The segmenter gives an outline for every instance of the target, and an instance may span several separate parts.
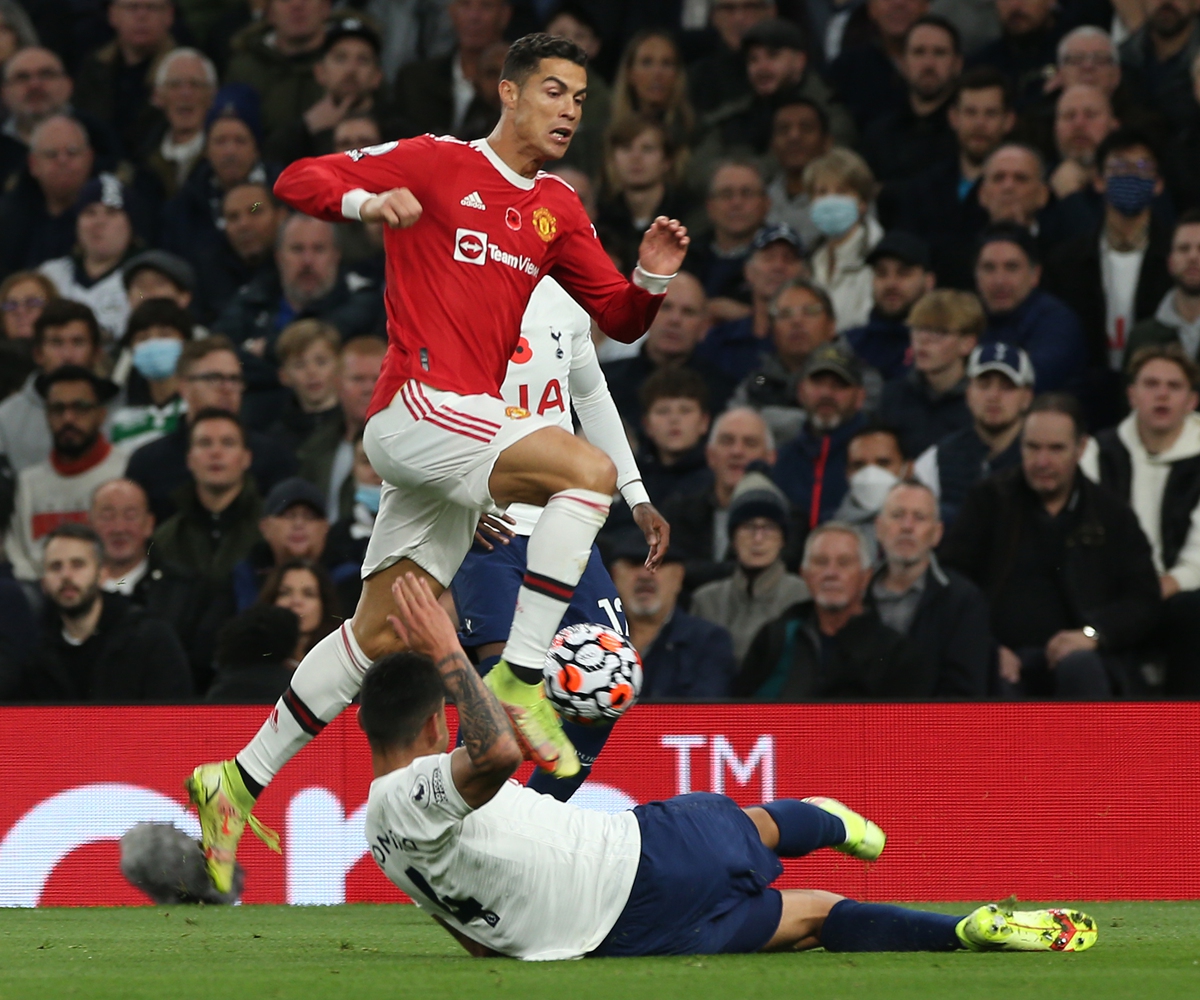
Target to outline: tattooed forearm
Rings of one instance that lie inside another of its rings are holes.
[[[461,651],[456,651],[437,661],[448,697],[454,701],[458,709],[460,730],[464,745],[472,761],[481,766],[499,744],[508,742],[514,739],[510,722],[506,713],[491,691],[485,686],[475,669]]]

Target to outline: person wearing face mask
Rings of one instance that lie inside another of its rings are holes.
[[[1123,382],[1120,375],[1133,325],[1152,317],[1172,284],[1167,262],[1171,244],[1171,229],[1154,210],[1154,201],[1164,190],[1151,140],[1137,130],[1121,128],[1109,135],[1097,150],[1094,189],[1104,200],[1103,221],[1097,229],[1062,244],[1046,263],[1045,288],[1067,303],[1079,317],[1089,344],[1093,386],[1087,401],[1093,422],[1104,427],[1120,418]]]
[[[797,521],[800,535],[832,517],[847,492],[846,464],[848,444],[865,422],[862,412],[865,397],[862,368],[853,352],[835,342],[818,347],[810,354],[797,389],[797,397],[807,416],[801,432],[780,449],[772,478],[797,509]]]
[[[786,571],[783,556],[790,516],[786,497],[762,472],[750,471],[745,474],[734,491],[728,518],[730,545],[736,565],[731,577],[701,586],[693,595],[690,611],[694,615],[725,628],[732,636],[735,659],[740,663],[759,629],[794,604],[809,598],[808,589],[800,577]]]
[[[875,609],[883,623],[906,637],[917,653],[918,674],[914,678],[916,696],[926,699],[986,699],[993,649],[986,598],[970,580],[953,570],[940,567],[934,552],[944,533],[936,498],[928,488],[914,480],[902,480],[888,490],[875,523],[875,533],[885,561],[872,578],[865,597],[866,606]]]
[[[865,539],[872,553],[876,554],[875,520],[890,490],[911,473],[911,462],[905,458],[899,433],[895,428],[876,423],[868,423],[857,431],[848,444],[846,464],[847,493],[834,515],[834,520],[852,525]]]
[[[125,344],[130,353],[132,368],[127,381],[125,403],[112,415],[111,440],[132,450],[176,429],[185,412],[185,405],[179,392],[179,379],[175,371],[185,343],[192,339],[193,324],[187,313],[168,298],[148,299],[134,311],[127,326]]]
[[[878,188],[870,169],[862,158],[848,149],[836,148],[809,164],[804,173],[805,190],[811,200],[810,213],[812,224],[822,233],[822,240],[810,258],[813,280],[827,290],[833,302],[839,332],[867,323],[872,305],[872,272],[866,263],[866,257],[883,236],[882,226],[868,213]]]

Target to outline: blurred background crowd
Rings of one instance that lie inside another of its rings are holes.
[[[294,216],[272,198],[272,182],[290,161],[432,132],[480,139],[499,119],[498,81],[508,42],[535,29],[572,38],[590,55],[583,122],[556,172],[576,189],[617,268],[632,270],[641,233],[657,214],[683,219],[693,235],[687,258],[648,334],[632,346],[593,336],[651,497],[673,526],[668,564],[649,574],[630,512],[617,503],[601,542],[646,671],[646,699],[781,700],[1200,697],[1200,0],[350,0],[0,0],[0,575],[0,701],[275,701],[303,652],[352,613],[381,484],[361,449],[365,413],[385,350],[382,235],[377,227]]]

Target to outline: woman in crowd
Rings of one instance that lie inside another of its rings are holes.
[[[870,213],[878,187],[870,168],[859,155],[840,146],[810,163],[804,173],[804,186],[810,200],[810,217],[822,237],[810,260],[813,281],[827,290],[833,302],[839,332],[866,323],[872,306],[872,273],[865,258],[883,235],[883,229]]]
[[[296,559],[286,561],[271,572],[264,585],[257,603],[261,605],[273,605],[291,610],[299,620],[299,636],[294,658],[297,664],[316,643],[337,628],[343,620],[339,615],[336,592],[327,572],[319,565],[308,560]]]
[[[0,399],[4,399],[19,389],[34,367],[31,355],[31,346],[35,322],[48,302],[59,297],[53,283],[42,274],[31,271],[19,271],[12,274],[0,284],[0,380]]]
[[[678,47],[670,33],[656,29],[649,29],[634,36],[625,49],[620,62],[613,90],[612,117],[613,128],[625,117],[639,113],[662,123],[681,156],[694,138],[695,116],[687,96],[686,74]],[[676,165],[676,170],[682,170],[684,164],[680,161]]]

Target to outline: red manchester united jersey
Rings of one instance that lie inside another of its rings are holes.
[[[551,273],[614,339],[631,342],[645,332],[662,299],[629,282],[614,269],[573,189],[552,174],[541,173],[529,180],[509,168],[483,139],[471,143],[429,135],[353,151],[297,161],[280,174],[274,192],[283,201],[306,214],[333,221],[344,219],[344,205],[361,203],[363,192],[378,193],[406,186],[423,206],[419,221],[407,229],[385,228],[386,290],[389,348],[370,408],[371,415],[387,405],[409,377],[454,393],[497,395],[519,337],[521,318],[539,278]]]

